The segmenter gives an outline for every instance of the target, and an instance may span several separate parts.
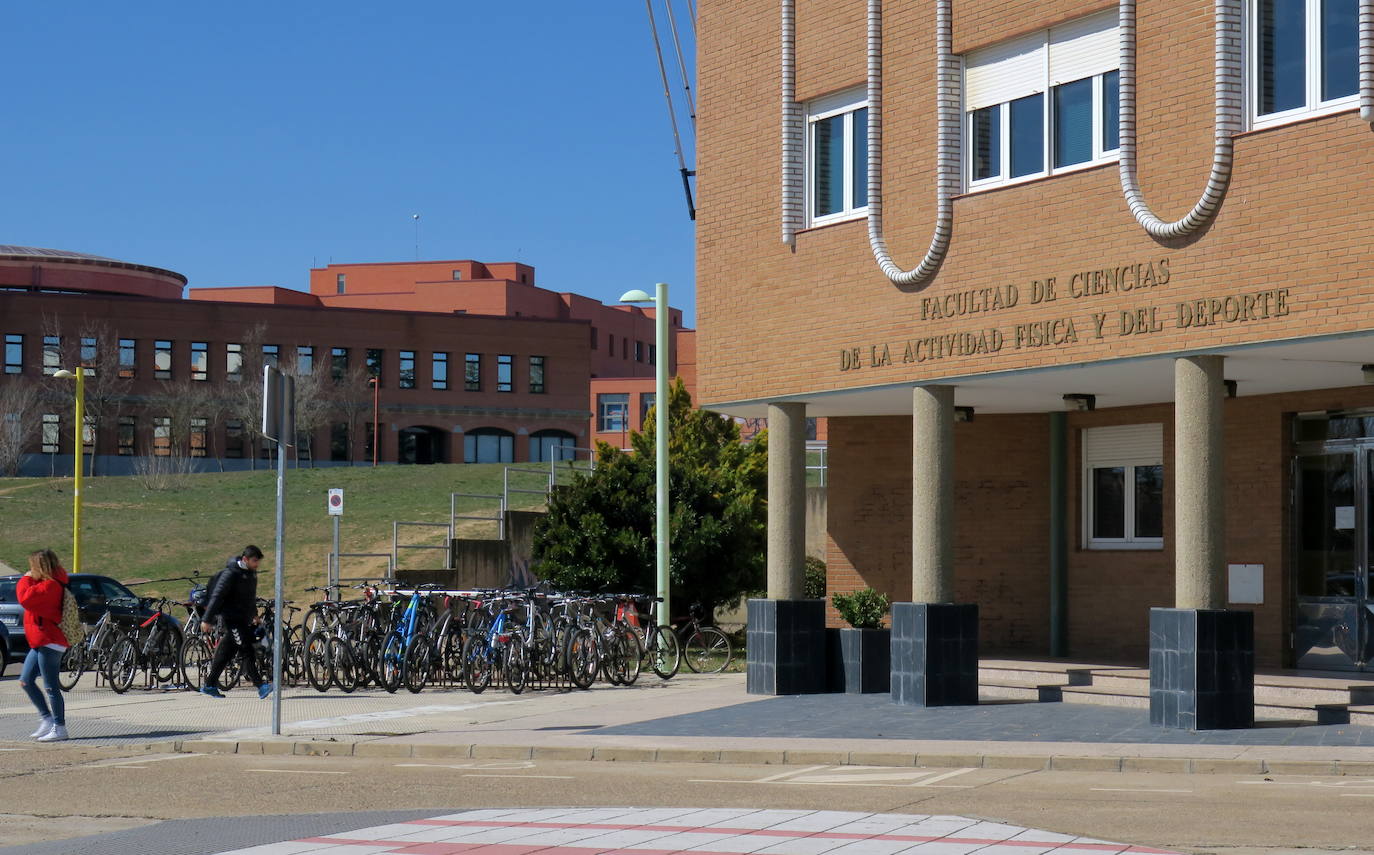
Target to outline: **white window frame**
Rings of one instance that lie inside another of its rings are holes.
[[[1158,428],[1159,436],[1158,449],[1152,448],[1125,454],[1094,457],[1091,448],[1094,431],[1109,430],[1113,428],[1088,428],[1081,431],[1081,476],[1080,480],[1082,547],[1087,550],[1163,550],[1164,537],[1135,537],[1135,471],[1136,467],[1163,466],[1163,424],[1155,423],[1148,425],[1114,426],[1122,428]],[[1123,494],[1124,538],[1099,538],[1093,536],[1094,502],[1092,473],[1094,469],[1124,468]]]
[[[1311,118],[1339,113],[1358,108],[1360,92],[1327,101],[1321,101],[1321,29],[1320,24],[1321,0],[1305,0],[1305,102],[1303,106],[1261,116],[1258,111],[1261,87],[1259,51],[1260,45],[1258,4],[1262,0],[1247,0],[1244,6],[1245,63],[1247,67],[1244,77],[1246,109],[1250,129],[1259,129],[1287,124]]]
[[[867,205],[854,206],[854,174],[853,113],[860,109],[869,109],[866,89],[853,89],[816,99],[806,104],[805,112],[804,202],[806,227],[811,228],[867,217]],[[843,197],[846,203],[840,211],[820,216],[814,215],[815,198],[813,169],[816,164],[814,128],[817,122],[837,116],[846,116],[843,123],[844,179]]]
[[[973,177],[974,161],[973,117],[975,110],[963,108],[964,186],[967,193],[1015,185],[1092,168],[1119,161],[1119,148],[1104,149],[1104,76],[1120,68],[1106,69],[1086,77],[1055,83],[1051,71],[1051,53],[1054,29],[1046,29],[1038,33],[1043,60],[1039,63],[1042,76],[1034,90],[1016,98],[984,106],[997,108],[999,123],[999,175],[975,181]],[[1089,160],[1062,167],[1054,167],[1054,128],[1053,91],[1059,86],[1077,82],[1083,79],[1092,79],[1092,156]],[[1042,98],[1042,170],[1011,178],[1010,107],[1011,101],[1037,94]],[[967,91],[967,56],[962,69],[961,93]],[[1093,17],[1105,17],[1107,13],[1096,13]],[[1059,27],[1071,26],[1078,22],[1070,22]],[[1017,41],[1029,38],[1021,35]]]

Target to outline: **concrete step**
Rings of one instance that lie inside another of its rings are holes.
[[[979,691],[980,699],[1015,700],[1031,702],[1057,702],[1062,700],[1062,685],[1056,684],[1037,685],[1025,683],[988,681],[980,680]]]
[[[1353,725],[1374,727],[1374,705],[1361,705],[1357,706],[1351,706],[1347,708],[1348,718],[1348,723]]]
[[[1063,702],[1082,703],[1141,709],[1149,709],[1148,685],[1145,693],[1138,694],[1110,689],[1104,689],[1094,686],[1072,686],[1061,689]]]

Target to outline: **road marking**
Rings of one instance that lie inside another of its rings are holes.
[[[341,715],[333,717],[288,722],[283,726],[296,729],[324,729],[362,722],[387,721],[421,716],[436,715],[511,704],[526,703],[535,698],[526,698],[514,700],[499,700],[468,704],[454,705],[436,705]],[[226,732],[219,735],[224,737],[253,735],[267,732],[269,727],[258,727]]]
[[[492,778],[524,778],[547,779],[553,779],[576,780],[575,776],[549,775],[541,775],[533,774],[527,775],[507,774],[473,773],[463,774],[463,777]]]
[[[1344,793],[1340,794],[1343,797],[1355,797],[1374,798],[1374,793]]]
[[[293,774],[344,775],[350,774],[346,771],[299,770],[291,769],[262,769],[245,769],[244,772],[274,773]]]
[[[797,775],[799,775],[831,767],[824,765],[816,765],[797,770],[793,770],[754,780],[753,783],[765,783]]]
[[[1114,792],[1148,792],[1171,793],[1191,793],[1195,791],[1188,789],[1173,789],[1151,788],[1099,788],[1095,787],[1090,789],[1091,791]]]
[[[947,784],[937,783],[971,772],[974,768],[962,768],[935,774],[935,770],[913,770],[893,771],[890,767],[850,766],[813,766],[756,779],[689,779],[694,783],[738,783],[755,784],[898,787],[971,788],[975,785]]]
[[[405,763],[393,764],[398,768],[436,768],[459,769],[485,769],[498,770],[503,769],[510,770],[535,768],[535,764],[531,761],[488,761],[451,764]]]
[[[84,764],[78,768],[103,768],[107,767],[130,768],[144,768],[146,763],[188,759],[205,755],[191,754],[175,754],[141,758],[124,757],[120,758],[113,758]]]
[[[1374,788],[1374,778],[1326,781],[1311,780],[1305,781],[1279,780],[1241,780],[1236,783],[1243,785],[1268,785],[1334,788]]]

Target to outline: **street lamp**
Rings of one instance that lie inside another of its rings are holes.
[[[654,297],[639,288],[621,295],[620,302],[635,304],[653,303],[655,311],[656,333],[656,390],[655,401],[656,494],[657,595],[662,601],[660,616],[661,625],[671,626],[669,567],[668,439],[668,368],[670,363],[668,285],[664,283],[656,283]]]
[[[76,379],[75,419],[73,527],[72,573],[81,573],[80,533],[82,501],[81,490],[84,449],[84,394],[85,372],[84,367],[78,365],[74,373],[64,369],[56,371],[52,376],[59,379]]]

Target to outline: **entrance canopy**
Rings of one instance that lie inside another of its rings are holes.
[[[911,386],[926,383],[956,386],[954,404],[984,413],[1030,413],[1062,410],[1064,394],[1094,394],[1097,409],[1168,402],[1174,399],[1173,361],[1176,357],[1209,354],[1226,356],[1225,378],[1237,382],[1237,396],[1263,395],[1363,385],[1366,381],[1361,366],[1374,363],[1374,330],[1333,336],[1315,336],[1269,343],[1237,345],[1167,353],[1153,356],[948,377],[787,396],[783,398],[705,404],[706,408],[733,416],[751,418],[767,417],[767,404],[781,400],[807,403],[807,417],[909,415],[912,411]]]

